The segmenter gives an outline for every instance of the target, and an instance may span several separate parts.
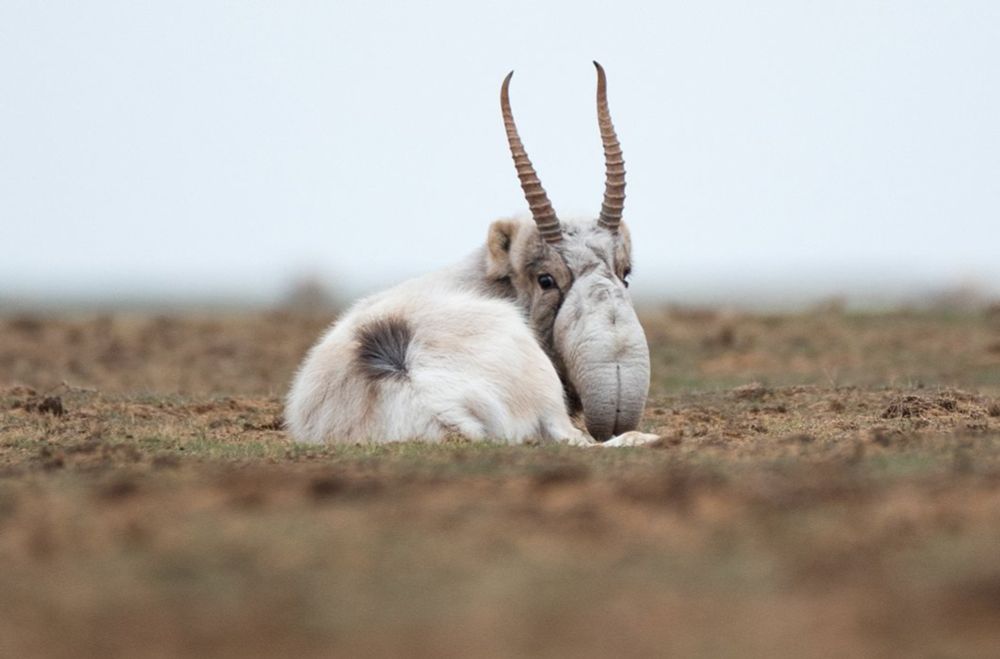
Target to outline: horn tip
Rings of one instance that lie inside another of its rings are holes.
[[[501,87],[501,105],[506,108],[508,94],[508,90],[511,79],[515,71],[511,70],[506,76],[503,81]]]

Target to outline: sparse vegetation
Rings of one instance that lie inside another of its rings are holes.
[[[290,313],[222,317],[111,315],[78,318],[25,316],[0,319],[0,656],[306,656],[400,654],[419,656],[573,655],[792,656],[992,656],[1000,643],[1000,340],[995,314],[951,311],[857,315],[826,307],[812,313],[770,316],[673,309],[644,314],[652,351],[654,383],[642,428],[664,437],[656,448],[612,451],[549,446],[510,447],[454,441],[441,445],[306,447],[291,444],[281,429],[281,397],[299,358],[327,320]]]

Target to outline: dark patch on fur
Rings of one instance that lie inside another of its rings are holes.
[[[357,334],[358,343],[357,360],[364,374],[373,380],[392,378],[404,378],[407,374],[407,351],[412,339],[412,331],[405,319],[397,316],[390,316],[371,321],[361,327]]]

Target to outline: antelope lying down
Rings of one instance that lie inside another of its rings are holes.
[[[298,372],[287,401],[286,419],[293,438],[306,443],[420,440],[437,441],[454,432],[472,439],[489,438],[515,443],[538,439],[581,445],[634,446],[657,440],[657,435],[636,432],[649,387],[649,356],[645,337],[626,291],[631,264],[629,232],[622,221],[625,181],[621,150],[608,111],[604,70],[596,61],[598,118],[606,162],[605,200],[598,219],[559,220],[521,143],[509,104],[508,88],[513,71],[502,83],[501,106],[509,147],[533,220],[501,219],[491,224],[486,244],[454,266],[409,281],[356,303],[312,348]],[[582,411],[587,433],[575,427],[569,414]]]

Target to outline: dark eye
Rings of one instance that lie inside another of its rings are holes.
[[[629,281],[631,274],[631,268],[626,268],[623,274],[622,280],[626,288],[629,287],[630,281]]]
[[[556,285],[555,279],[551,275],[547,274],[543,274],[538,276],[538,282],[541,288],[547,290],[555,287]]]

